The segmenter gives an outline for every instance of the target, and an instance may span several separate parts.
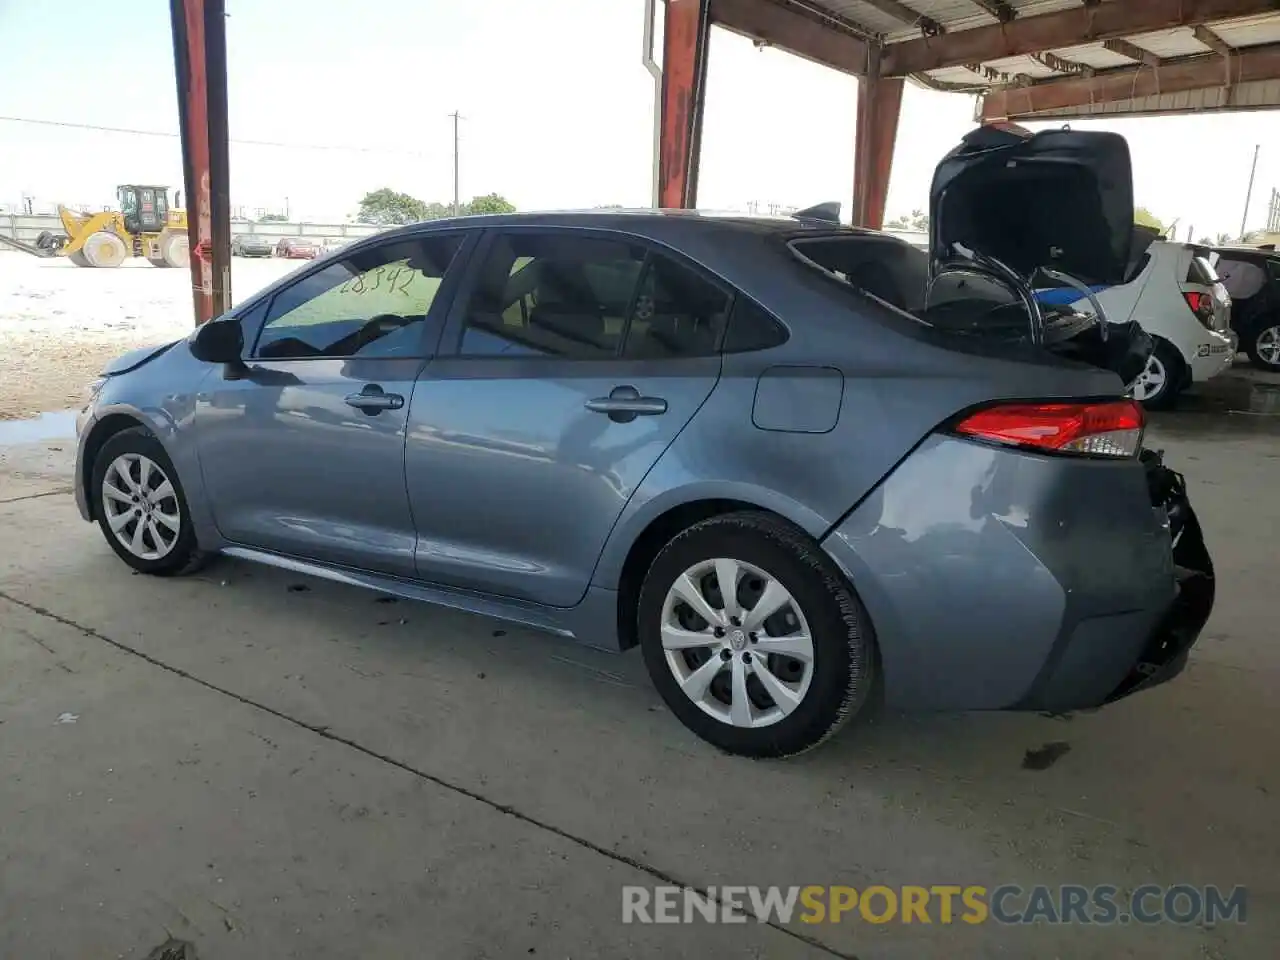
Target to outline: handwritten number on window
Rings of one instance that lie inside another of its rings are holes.
[[[418,273],[414,270],[399,264],[390,269],[382,265],[369,272],[351,277],[342,283],[338,289],[339,294],[351,293],[356,295],[376,291],[382,287],[382,281],[385,275],[388,290],[409,296],[409,289]]]

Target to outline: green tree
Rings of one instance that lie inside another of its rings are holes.
[[[359,222],[383,225],[393,225],[417,222],[428,218],[428,204],[405,193],[397,192],[385,187],[366,194],[360,202],[360,209],[357,218]]]
[[[267,213],[258,218],[258,223],[281,222],[287,222],[288,218],[285,215],[276,213]]]
[[[511,213],[516,211],[516,207],[503,197],[495,192],[481,196],[477,196],[468,204],[464,205],[461,213],[468,214],[494,214]]]
[[[1154,215],[1145,207],[1137,207],[1134,212],[1134,222],[1139,225],[1152,228],[1163,234],[1165,230],[1165,225],[1159,218]]]
[[[917,209],[908,216],[901,216],[884,224],[885,229],[905,231],[927,231],[929,226],[929,216],[927,212]]]

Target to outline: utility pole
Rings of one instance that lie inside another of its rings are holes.
[[[453,214],[456,218],[460,213],[459,176],[459,122],[462,118],[456,109],[451,115],[453,122],[454,157],[453,170]]]
[[[660,206],[659,185],[659,169],[661,137],[662,70],[654,57],[655,39],[655,19],[657,7],[657,0],[645,0],[642,63],[650,74],[654,84],[652,145],[651,206],[656,209]]]
[[[1245,235],[1246,224],[1254,181],[1256,173],[1256,168],[1260,149],[1260,145],[1255,145],[1255,151],[1249,179],[1239,235],[1239,238],[1242,242]]]

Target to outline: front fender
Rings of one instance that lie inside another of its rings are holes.
[[[170,350],[146,365],[128,374],[109,378],[98,397],[85,436],[81,438],[77,480],[87,491],[95,453],[109,436],[136,423],[148,429],[163,446],[177,473],[199,541],[204,549],[214,549],[219,538],[205,493],[196,440],[195,419],[196,398],[200,385],[215,369],[198,361],[185,350]]]

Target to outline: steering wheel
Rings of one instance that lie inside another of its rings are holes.
[[[404,317],[392,314],[378,314],[366,321],[354,335],[355,351],[407,325],[412,322],[412,318]]]

